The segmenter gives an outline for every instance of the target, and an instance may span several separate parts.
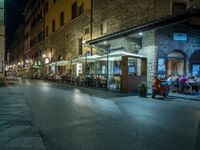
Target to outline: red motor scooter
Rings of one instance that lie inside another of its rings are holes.
[[[160,82],[160,86],[157,86],[153,85],[152,88],[152,98],[155,98],[156,95],[161,95],[159,96],[167,97],[169,93],[169,86],[167,81],[165,80],[161,80]]]

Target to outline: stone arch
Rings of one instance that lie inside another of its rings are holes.
[[[63,55],[59,55],[58,58],[59,61],[64,59]]]
[[[194,62],[195,63],[200,62],[200,49],[195,51],[191,54],[191,55],[189,59],[190,62]]]
[[[183,52],[185,51],[179,50],[173,50],[167,54],[167,73],[168,75],[173,74],[185,74],[186,72],[186,63],[187,55]]]
[[[167,53],[167,56],[169,56],[173,54],[177,55],[177,56],[174,57],[178,57],[182,55],[184,58],[187,59],[188,57],[187,54],[184,51],[181,50],[172,50],[172,51],[170,51],[169,53]],[[178,55],[180,55],[178,56]]]

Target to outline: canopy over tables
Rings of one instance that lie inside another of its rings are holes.
[[[97,58],[101,57],[98,55],[94,55],[90,56],[86,56],[77,58],[72,61],[74,63],[81,63],[90,62],[94,62],[98,59]]]
[[[143,55],[135,54],[122,51],[116,51],[118,52],[113,52],[109,54],[108,55],[109,57],[109,61],[121,61],[122,60],[122,56],[127,56],[137,58],[145,58]],[[104,55],[102,56],[97,58],[97,61],[107,61],[108,57],[107,59],[107,55]]]
[[[43,67],[39,66],[33,65],[35,66],[30,67],[36,69],[41,69]]]
[[[63,66],[70,65],[71,62],[70,61],[60,60],[62,61],[53,62],[47,65],[52,66]]]

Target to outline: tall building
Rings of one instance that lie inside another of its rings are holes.
[[[63,60],[70,61],[74,58],[84,55],[89,49],[83,45],[83,41],[90,40],[90,6],[91,8],[90,0],[67,0],[69,1],[63,0],[46,0],[45,17],[45,53],[46,57],[52,62],[57,62]],[[73,68],[58,66],[57,68],[57,72],[65,72],[65,73],[69,72]],[[55,66],[51,66],[49,70],[55,72],[56,69]]]
[[[89,50],[81,45],[84,40],[90,40],[90,7],[91,5],[89,0],[76,0],[78,1],[70,0],[69,1],[63,0],[38,0],[36,1],[29,1],[25,9],[25,34],[24,32],[25,39],[24,43],[25,61],[26,66],[29,66],[36,69],[42,67],[44,68],[45,64],[56,62],[60,60],[69,60],[85,53],[85,51]],[[59,71],[67,71],[65,67],[61,67],[55,68],[55,66],[49,67],[47,65],[45,71],[47,72],[51,71],[55,72],[56,68]]]
[[[24,38],[24,62],[26,66],[32,66],[33,68],[36,67],[41,66],[42,53],[44,49],[44,34],[45,27],[44,29],[45,20],[44,15],[45,17],[44,10],[44,0],[36,0],[34,1],[32,0],[27,3],[24,13],[25,13],[25,19]]]
[[[8,67],[7,65],[7,69],[11,70],[13,74],[21,74],[22,69],[24,65],[24,35],[21,33],[24,33],[24,26],[22,23],[17,29],[14,35],[13,41],[9,46],[9,50],[10,48],[9,53],[10,53],[9,64],[13,64],[13,66],[12,67]]]
[[[5,12],[4,7],[5,7],[4,0],[1,0],[0,3],[0,79],[4,78],[4,71],[5,67],[4,69],[5,59],[5,19],[4,21],[5,17],[5,13],[4,10]]]

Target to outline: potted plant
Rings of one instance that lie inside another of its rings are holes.
[[[147,95],[147,84],[145,82],[141,82],[139,85],[139,96],[142,97],[146,97]]]

